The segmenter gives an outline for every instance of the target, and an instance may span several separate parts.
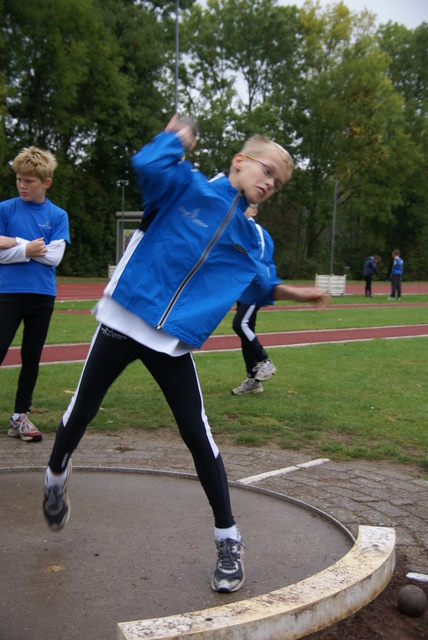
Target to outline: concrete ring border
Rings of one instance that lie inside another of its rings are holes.
[[[233,481],[230,485],[287,501],[315,512],[338,526],[354,543],[352,549],[336,563],[311,577],[266,594],[238,602],[199,611],[152,619],[118,623],[117,640],[139,640],[143,639],[160,640],[186,638],[198,640],[296,640],[311,636],[354,614],[383,591],[393,574],[395,563],[395,532],[393,528],[360,525],[357,539],[339,522],[328,514],[308,504],[285,495]],[[113,472],[169,476],[197,480],[197,475],[175,472],[125,467],[99,467],[75,466],[75,471],[96,472]],[[0,473],[39,471],[46,467],[25,467],[0,468]]]

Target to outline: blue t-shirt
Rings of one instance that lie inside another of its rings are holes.
[[[19,197],[0,202],[0,235],[11,237],[19,237],[29,241],[43,237],[46,245],[56,240],[64,240],[70,244],[68,216],[66,212],[46,198],[43,203],[30,203],[24,201]],[[56,286],[55,267],[31,259],[27,262],[0,264],[0,293],[34,293],[56,296]]]
[[[398,275],[398,274],[402,275],[403,273],[403,268],[404,262],[401,257],[397,256],[395,257],[394,258],[391,273],[391,275]]]

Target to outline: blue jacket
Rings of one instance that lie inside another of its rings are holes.
[[[246,199],[231,184],[226,176],[210,181],[188,162],[182,160],[184,150],[178,137],[172,132],[163,132],[136,154],[131,161],[143,196],[144,212],[142,220],[144,235],[125,257],[119,279],[111,294],[112,298],[151,325],[175,336],[195,348],[200,348],[244,290],[251,285],[257,300],[263,305],[272,303],[271,293],[278,280],[271,280],[268,269],[260,261],[260,238],[254,225],[250,225],[244,213],[248,206]]]
[[[265,266],[272,283],[276,284],[280,284],[281,280],[277,277],[276,266],[273,259],[274,249],[274,243],[272,238],[268,232],[259,224],[255,223],[254,218],[250,218],[248,223],[254,224],[259,234],[261,242],[259,259]],[[256,293],[257,283],[252,283],[248,289],[243,293],[239,300],[239,302],[246,304],[254,304],[256,301],[257,291]],[[274,304],[273,299],[267,304]],[[258,297],[262,297],[261,291]],[[256,306],[266,306],[262,305],[256,304]]]

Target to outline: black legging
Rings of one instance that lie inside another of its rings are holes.
[[[19,376],[14,408],[15,413],[25,413],[30,411],[34,389],[38,378],[40,360],[54,307],[55,296],[40,294],[23,293],[21,294],[0,294],[0,364],[2,363],[17,331],[22,321],[24,326],[21,348],[21,358],[22,364]]]
[[[247,372],[249,377],[255,377],[255,373],[253,369],[258,363],[268,359],[268,355],[259,341],[255,332],[256,318],[259,307],[254,304],[250,305],[238,302],[237,305],[237,311],[233,319],[233,331],[240,337],[242,352]]]
[[[397,297],[401,299],[401,287],[402,275],[400,274],[393,274],[390,276],[391,286],[391,297],[395,297],[395,293],[397,293]]]
[[[221,528],[231,527],[235,523],[231,510],[227,478],[221,456],[213,439],[205,412],[194,360],[191,354],[174,357],[152,350],[126,336],[101,324],[97,329],[75,393],[57,431],[56,438],[49,463],[51,470],[55,473],[60,473],[66,468],[67,462],[83,436],[90,421],[94,418],[109,387],[130,363],[139,358],[159,385],[175,417],[181,436],[192,454],[198,476],[214,513],[215,526]]]
[[[365,287],[365,295],[367,296],[371,296],[372,292],[372,276],[370,275],[366,275],[368,276],[364,276],[366,284]]]

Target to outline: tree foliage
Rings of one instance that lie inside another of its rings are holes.
[[[278,272],[284,277],[309,277],[329,270],[335,184],[338,192],[334,271],[359,277],[364,259],[369,253],[380,253],[386,265],[392,249],[399,247],[406,262],[407,277],[428,278],[428,258],[425,248],[428,237],[427,118],[428,26],[425,22],[413,31],[393,22],[376,29],[373,15],[366,11],[353,14],[342,1],[323,10],[319,3],[309,1],[301,8],[279,5],[276,0],[209,0],[202,5],[194,0],[180,0],[178,109],[192,113],[199,120],[199,143],[189,157],[209,176],[228,168],[232,155],[238,151],[246,137],[256,132],[266,134],[290,150],[297,166],[289,186],[262,207],[260,219],[275,239]],[[161,130],[174,111],[176,1],[146,0],[4,0],[0,5],[2,28],[0,39],[0,183],[3,199],[16,194],[9,162],[22,147],[33,144],[53,150],[59,161],[50,196],[70,213],[72,244],[59,268],[61,273],[73,275],[106,275],[107,264],[115,261],[115,212],[121,209],[122,188],[125,184],[125,209],[137,210],[142,206],[128,162],[134,152]]]

